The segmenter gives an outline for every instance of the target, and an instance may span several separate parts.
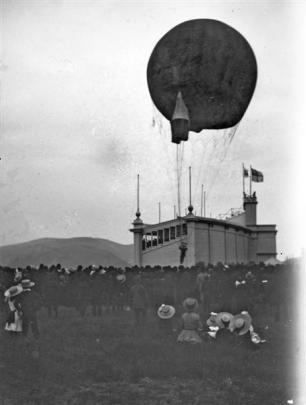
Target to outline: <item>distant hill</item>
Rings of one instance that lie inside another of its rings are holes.
[[[133,261],[133,245],[124,245],[104,239],[85,237],[80,237],[76,238],[63,239],[55,238],[44,238],[19,244],[4,246],[0,247],[0,262],[1,266],[22,267],[29,265],[38,265],[42,263],[48,265],[60,263],[63,267],[74,267],[80,264],[84,266],[93,264],[107,266],[126,267],[132,265]]]

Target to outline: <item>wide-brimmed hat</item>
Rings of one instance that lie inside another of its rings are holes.
[[[175,313],[176,312],[174,307],[169,305],[162,304],[158,309],[157,312],[158,317],[162,319],[169,319],[173,317]]]
[[[211,330],[206,333],[211,337],[215,339],[219,328],[218,327],[209,327],[212,328],[218,328],[218,329]]]
[[[24,291],[22,286],[20,284],[11,287],[4,292],[4,296],[7,298],[11,298],[16,296],[23,292]]]
[[[223,328],[225,327],[225,323],[230,323],[230,322],[233,317],[234,316],[230,313],[226,312],[221,312],[216,315],[215,321],[218,327]]]
[[[25,279],[20,282],[22,283],[20,283],[23,289],[27,288],[31,288],[31,287],[35,286],[35,282],[32,282],[32,281],[28,279]]]
[[[244,280],[241,281],[237,280],[235,282],[235,286],[236,288],[240,286],[241,285],[245,285],[246,283],[246,281]]]
[[[229,327],[230,331],[232,332],[237,329],[240,329],[239,334],[239,335],[243,335],[248,332],[251,326],[252,320],[251,315],[247,312],[245,311],[241,313],[236,315],[231,319]]]
[[[197,299],[189,297],[184,300],[183,305],[184,309],[188,311],[192,311],[197,310],[199,305]]]
[[[126,280],[126,278],[125,274],[119,274],[116,276],[116,280],[120,282],[120,283],[124,283]]]

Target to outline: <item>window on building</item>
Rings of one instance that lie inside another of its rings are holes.
[[[183,234],[186,235],[187,235],[187,224],[184,223],[183,226]]]
[[[163,230],[158,230],[158,242],[159,244],[163,244]]]
[[[170,238],[171,240],[175,239],[175,227],[173,226],[174,227],[170,227]]]
[[[157,246],[157,231],[153,231],[152,234],[152,244],[153,246]]]
[[[170,232],[169,228],[166,228],[164,231],[164,238],[165,242],[168,242],[169,240],[169,236]]]
[[[152,246],[152,238],[150,233],[147,233],[146,236],[146,247],[149,248]]]
[[[180,237],[181,235],[181,225],[177,225],[176,228],[176,237]]]

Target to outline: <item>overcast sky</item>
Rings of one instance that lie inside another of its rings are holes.
[[[159,200],[162,208],[162,221],[173,218],[173,206],[177,203],[175,169],[175,145],[170,143],[170,125],[154,108],[147,88],[146,69],[149,57],[158,40],[174,26],[189,19],[206,18],[221,20],[239,31],[252,46],[258,62],[258,81],[253,98],[229,146],[229,131],[203,131],[199,134],[190,134],[190,141],[185,144],[183,175],[186,181],[190,163],[193,171],[193,204],[199,215],[201,183],[207,191],[206,214],[214,216],[242,206],[241,162],[263,171],[265,182],[252,185],[258,196],[258,223],[277,224],[277,246],[279,258],[301,252],[303,234],[301,225],[305,218],[303,208],[305,183],[302,164],[305,96],[305,2],[224,2],[185,2],[173,1],[153,2],[2,0],[1,85],[0,194],[0,245],[12,244],[42,237],[92,236],[110,239],[122,243],[132,243],[132,236],[129,230],[136,208],[136,175],[141,174],[140,206],[143,220],[148,223],[157,222]],[[187,184],[184,180],[182,200],[183,208],[188,205]]]

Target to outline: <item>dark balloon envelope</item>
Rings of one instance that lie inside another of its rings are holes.
[[[255,88],[257,77],[257,66],[255,56],[249,44],[241,34],[231,27],[219,21],[207,19],[196,19],[179,24],[162,37],[155,47],[149,59],[147,70],[147,78],[150,94],[154,103],[158,109],[172,124],[173,115],[176,108],[179,92],[181,92],[183,101],[189,113],[188,120],[189,131],[199,132],[203,129],[219,129],[232,127],[240,121],[244,114],[252,97]]]

